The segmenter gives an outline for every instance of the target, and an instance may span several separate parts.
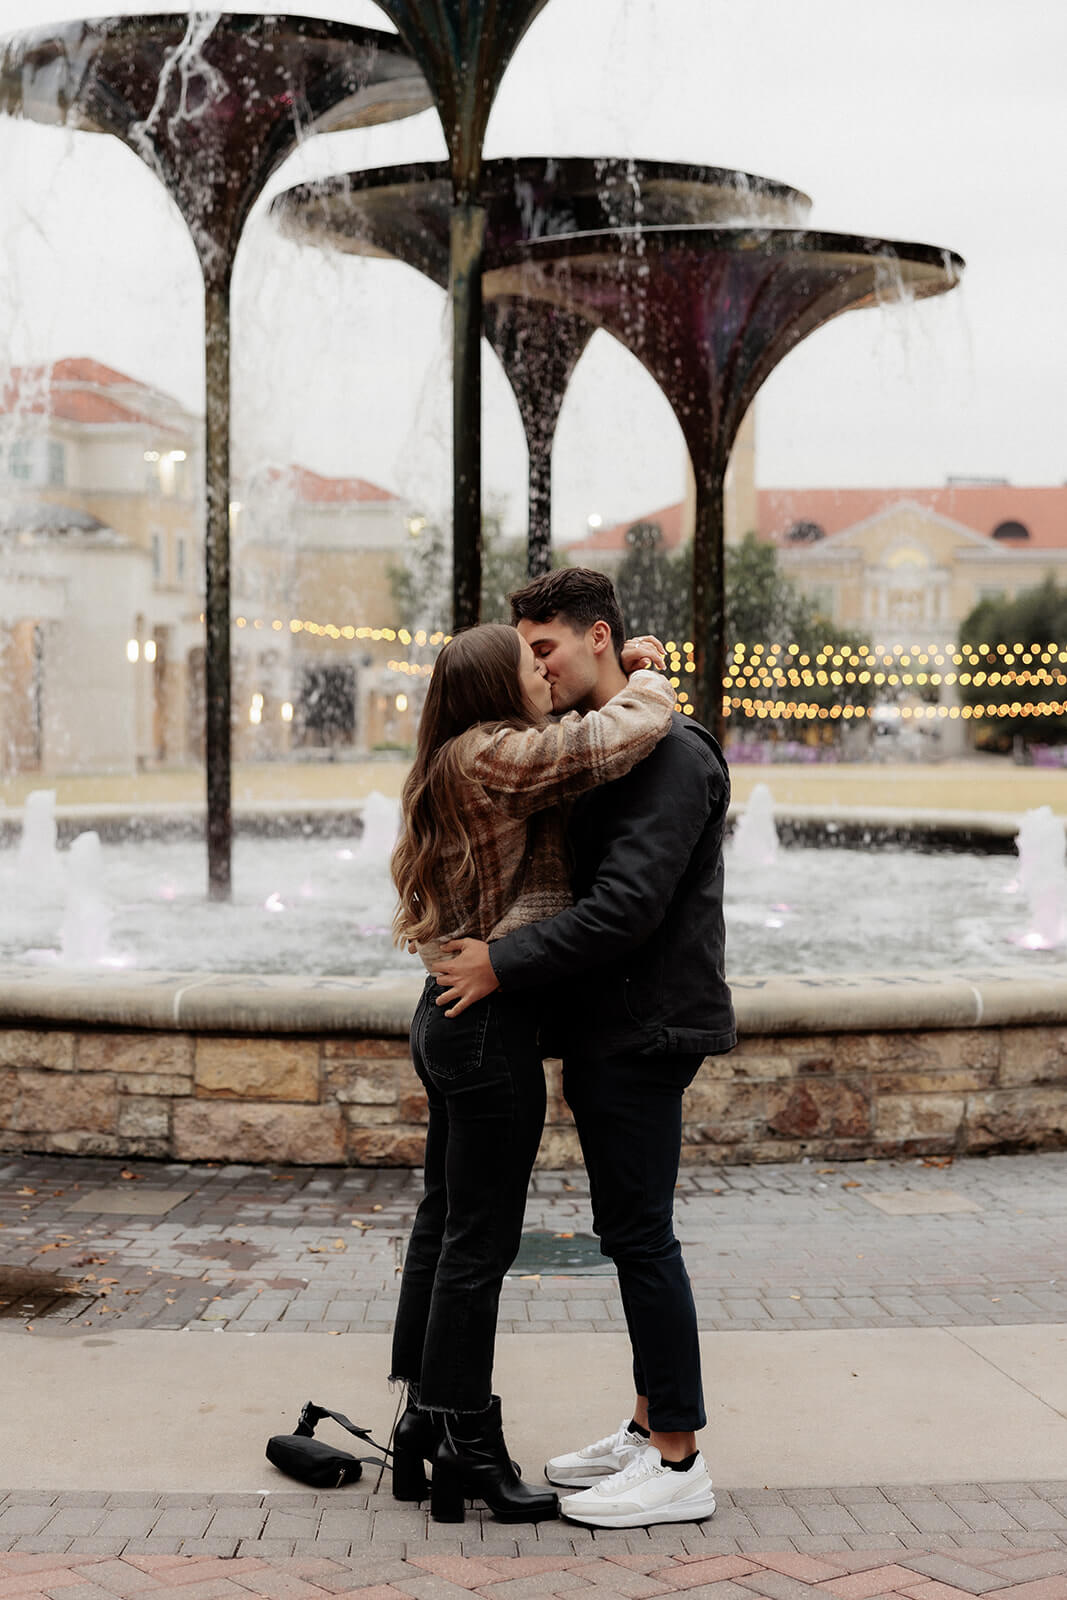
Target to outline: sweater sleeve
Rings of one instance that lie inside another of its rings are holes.
[[[676,695],[666,679],[651,670],[639,670],[601,709],[583,714],[572,712],[542,728],[475,730],[464,736],[463,766],[466,776],[483,787],[492,803],[513,817],[524,817],[626,774],[649,754],[669,730]]]

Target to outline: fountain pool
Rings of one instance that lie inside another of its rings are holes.
[[[351,837],[239,837],[235,851],[235,893],[232,903],[207,903],[202,895],[202,847],[196,839],[155,839],[100,843],[83,834],[68,851],[37,847],[34,873],[26,873],[25,848],[0,851],[0,962],[155,971],[374,977],[417,973],[417,964],[390,943],[392,893],[387,864],[396,825],[396,804],[378,795],[363,804],[362,833]],[[775,832],[770,794],[758,819],[765,848],[752,848],[754,814],[740,819],[727,851],[728,964],[731,975],[757,976],[1005,968],[1049,971],[1063,959],[1055,948],[1034,948],[1032,901],[1020,862],[1012,856],[954,852],[922,853],[904,848],[770,848]],[[93,841],[93,883],[87,889],[79,859],[89,838]],[[93,938],[71,936],[91,922]]]

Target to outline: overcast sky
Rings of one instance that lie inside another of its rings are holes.
[[[761,485],[939,485],[950,474],[1003,476],[1023,485],[1067,481],[1067,217],[1062,176],[1067,140],[1067,7],[1042,0],[903,0],[875,9],[840,0],[550,0],[513,61],[488,130],[487,153],[629,154],[737,167],[787,181],[813,196],[812,226],[929,243],[957,250],[969,263],[961,289],[917,308],[850,313],[813,336],[770,377],[757,402],[758,476]],[[243,462],[300,460],[318,471],[369,477],[431,508],[448,501],[448,357],[443,295],[404,267],[329,257],[279,240],[259,206],[241,247],[235,291],[236,447]],[[198,269],[183,225],[150,172],[114,139],[0,123],[0,362],[89,354],[201,406],[201,300]],[[666,402],[632,358],[598,334],[578,370],[564,408],[556,449],[556,536],[578,535],[592,512],[612,522],[676,500],[684,487],[683,444]],[[444,145],[434,112],[401,125],[309,140],[273,180],[268,194],[317,174],[443,155]],[[512,528],[524,526],[525,449],[516,409],[493,357],[486,357],[486,489],[508,500]],[[68,0],[0,0],[4,32],[81,14]],[[317,14],[389,27],[371,0],[327,0]]]

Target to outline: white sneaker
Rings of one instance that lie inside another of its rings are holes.
[[[685,1473],[677,1472],[663,1464],[659,1450],[650,1445],[634,1456],[622,1470],[577,1494],[564,1497],[560,1505],[561,1514],[569,1519],[597,1527],[641,1527],[664,1523],[697,1521],[711,1516],[717,1508],[711,1482],[702,1454]]]
[[[548,1481],[561,1486],[580,1487],[595,1485],[608,1476],[616,1474],[637,1454],[648,1446],[648,1437],[631,1430],[630,1419],[624,1418],[615,1433],[577,1451],[550,1459],[545,1466],[545,1475]]]

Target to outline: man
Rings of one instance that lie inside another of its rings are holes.
[[[632,1527],[707,1517],[716,1508],[711,1482],[694,1434],[705,1424],[695,1306],[673,1225],[673,1200],[680,1156],[682,1096],[706,1055],[727,1052],[736,1042],[732,1005],[724,974],[722,842],[729,798],[727,766],[715,739],[691,719],[675,714],[672,728],[653,753],[625,777],[590,793],[575,806],[570,825],[576,905],[560,914],[491,942],[457,940],[436,971],[448,990],[438,1001],[454,1014],[498,987],[507,992],[552,984],[563,997],[560,1021],[564,1095],[574,1117],[589,1177],[594,1223],[604,1253],[614,1260],[632,1348],[636,1396],[633,1414],[613,1435],[546,1464],[549,1481],[580,1490],[560,1504],[565,1516],[596,1526]],[[600,709],[626,682],[618,657],[624,640],[623,621],[610,579],[586,568],[556,570],[511,595],[515,624],[545,668],[556,711]]]

